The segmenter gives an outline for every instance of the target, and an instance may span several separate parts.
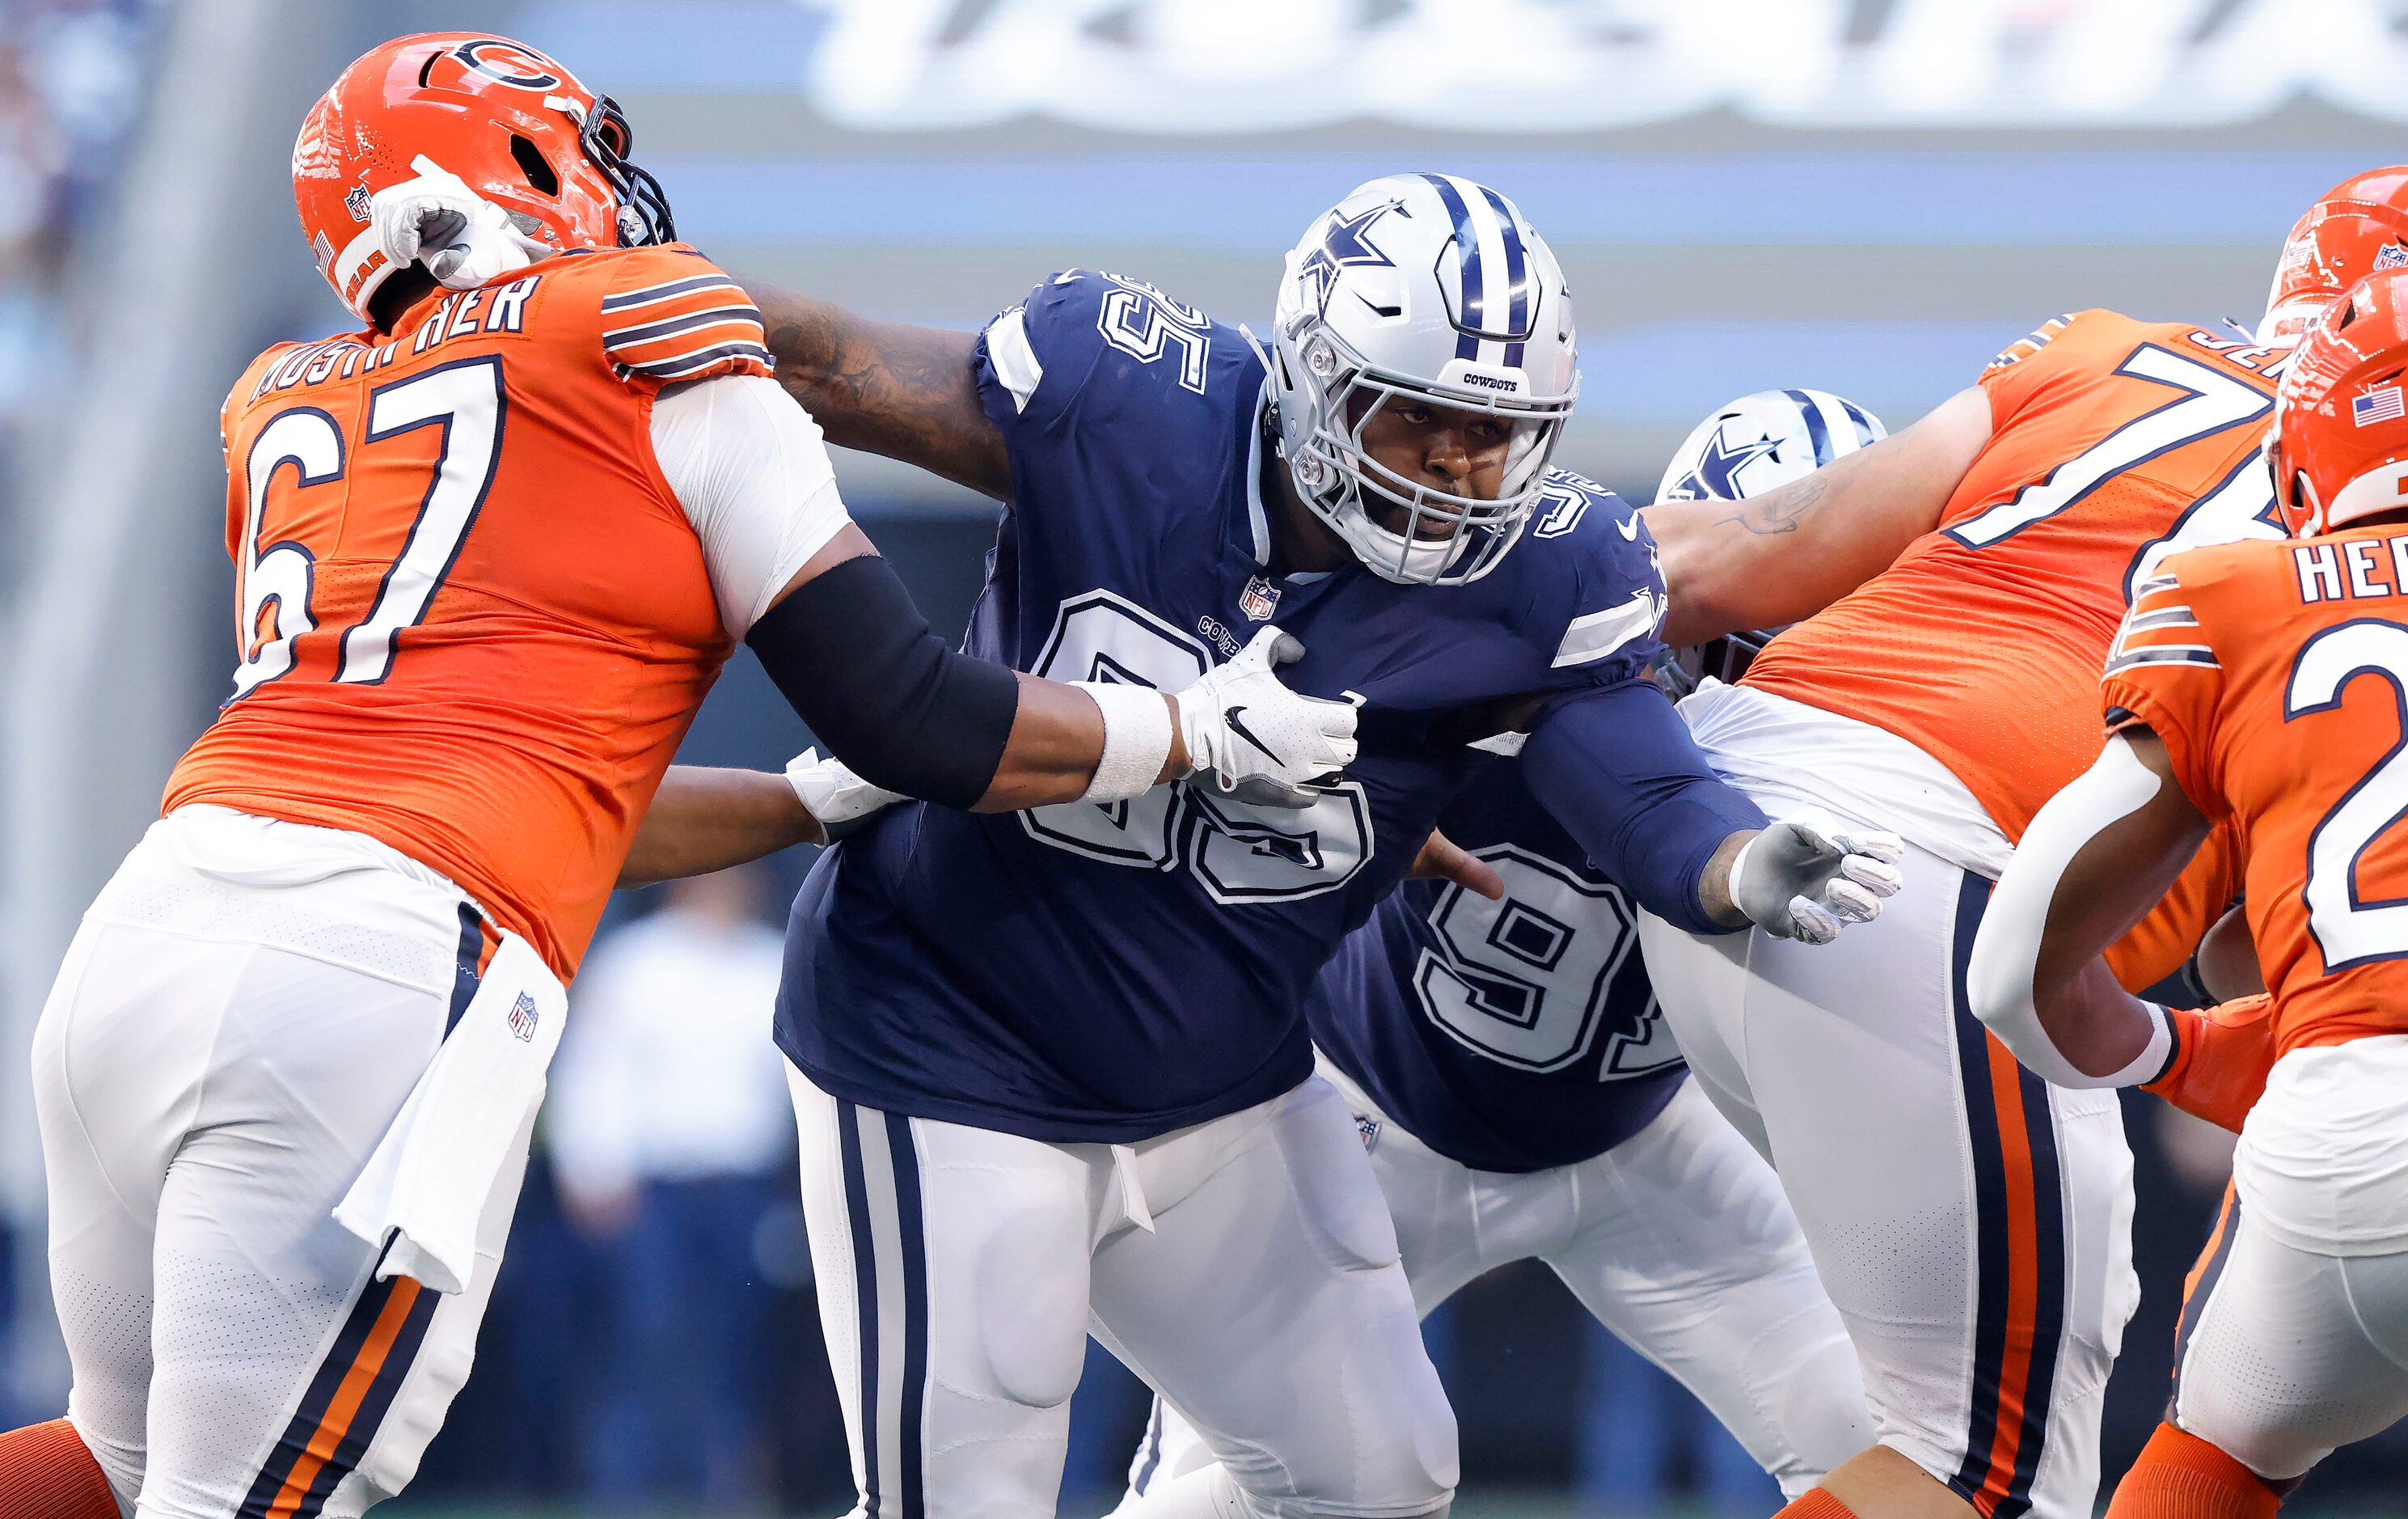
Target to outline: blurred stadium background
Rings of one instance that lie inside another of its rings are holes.
[[[1900,426],[1970,379],[1995,350],[2054,313],[2101,304],[2158,320],[2255,319],[2282,233],[2314,195],[2352,170],[2408,156],[2408,7],[2396,0],[0,0],[0,1414],[12,1425],[60,1408],[64,1370],[44,1295],[40,1182],[22,1051],[76,914],[151,815],[166,767],[223,694],[229,589],[213,412],[232,374],[265,343],[345,326],[295,232],[285,165],[300,113],[346,60],[390,34],[439,27],[497,30],[542,46],[625,105],[687,236],[740,273],[800,286],[876,315],[968,327],[1071,264],[1135,274],[1227,319],[1267,317],[1279,255],[1315,211],[1377,172],[1446,166],[1512,194],[1566,260],[1582,320],[1585,393],[1565,461],[1643,499],[1679,436],[1722,399],[1770,384],[1836,389]],[[756,979],[691,970],[752,962],[803,861],[781,860],[768,879],[614,910],[614,929],[655,916],[580,993],[595,1034],[570,1034],[551,1150],[532,1176],[472,1383],[405,1508],[836,1512],[849,1486],[780,1129],[691,1094],[755,1079],[741,1036],[696,1052],[680,1030],[766,1020]],[[1764,1513],[1770,1489],[1662,1378],[1595,1330],[1540,1268],[1482,1281],[1428,1326],[1462,1419],[1468,1513]],[[2225,1173],[2226,1146],[2135,1106],[2143,1301],[2112,1391],[2107,1468],[2120,1470],[2161,1403],[2178,1285]],[[939,623],[960,624],[994,524],[986,503],[882,460],[839,456],[849,499]],[[1144,1412],[1140,1388],[1098,1353],[1080,1395],[1065,1513],[1106,1510]],[[805,737],[749,661],[722,683],[687,746],[698,762],[779,764]],[[2295,1512],[2408,1513],[2408,1442],[2398,1430],[2319,1471]],[[679,1047],[674,1079],[643,1052]]]

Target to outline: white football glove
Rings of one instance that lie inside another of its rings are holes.
[[[1896,862],[1903,857],[1903,840],[1894,832],[1846,829],[1832,814],[1812,808],[1772,822],[1743,846],[1730,869],[1731,901],[1756,925],[1773,935],[1818,945],[1833,941],[1846,923],[1869,921],[1879,915],[1882,900],[1897,893],[1903,882]]]
[[[502,208],[478,195],[465,181],[421,154],[411,164],[420,177],[376,193],[371,198],[371,216],[382,251],[396,268],[421,260],[442,286],[457,290],[471,289],[555,252],[519,231]]]
[[[908,799],[902,794],[869,784],[834,756],[823,759],[815,748],[809,748],[789,762],[783,773],[805,807],[818,821],[830,843],[881,810]]]
[[[1305,696],[1287,689],[1273,673],[1275,666],[1303,658],[1304,645],[1275,628],[1267,626],[1233,658],[1211,670],[1193,686],[1175,693],[1181,730],[1198,785],[1208,776],[1220,790],[1246,803],[1293,809],[1312,807],[1324,792],[1316,783],[1351,764],[1356,756],[1356,709],[1351,702]]]

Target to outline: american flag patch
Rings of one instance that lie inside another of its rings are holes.
[[[2370,390],[2352,399],[2354,425],[2360,427],[2401,418],[2408,413],[2408,401],[2403,401],[2402,387],[2394,384]]]

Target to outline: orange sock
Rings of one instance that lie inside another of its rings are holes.
[[[104,1473],[68,1421],[61,1419],[0,1433],[0,1519],[119,1519],[119,1508]]]
[[[2281,1507],[2284,1493],[2214,1444],[2162,1423],[2115,1490],[2106,1519],[2273,1519]]]
[[[1775,1515],[1773,1519],[1858,1519],[1848,1505],[1821,1487],[1812,1489],[1790,1502]]]

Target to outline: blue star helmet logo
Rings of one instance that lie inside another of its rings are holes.
[[[1299,272],[1312,290],[1316,312],[1326,314],[1326,305],[1342,268],[1350,267],[1395,267],[1391,259],[1369,241],[1367,235],[1371,224],[1387,212],[1400,209],[1401,201],[1394,199],[1371,207],[1352,217],[1334,220],[1326,233],[1321,246],[1305,258]]]
[[[1762,456],[1775,455],[1781,441],[1769,437],[1729,447],[1723,429],[1718,427],[1708,439],[1707,447],[1696,465],[1667,494],[1667,499],[1742,499],[1745,493],[1739,488],[1734,476],[1746,465]]]

